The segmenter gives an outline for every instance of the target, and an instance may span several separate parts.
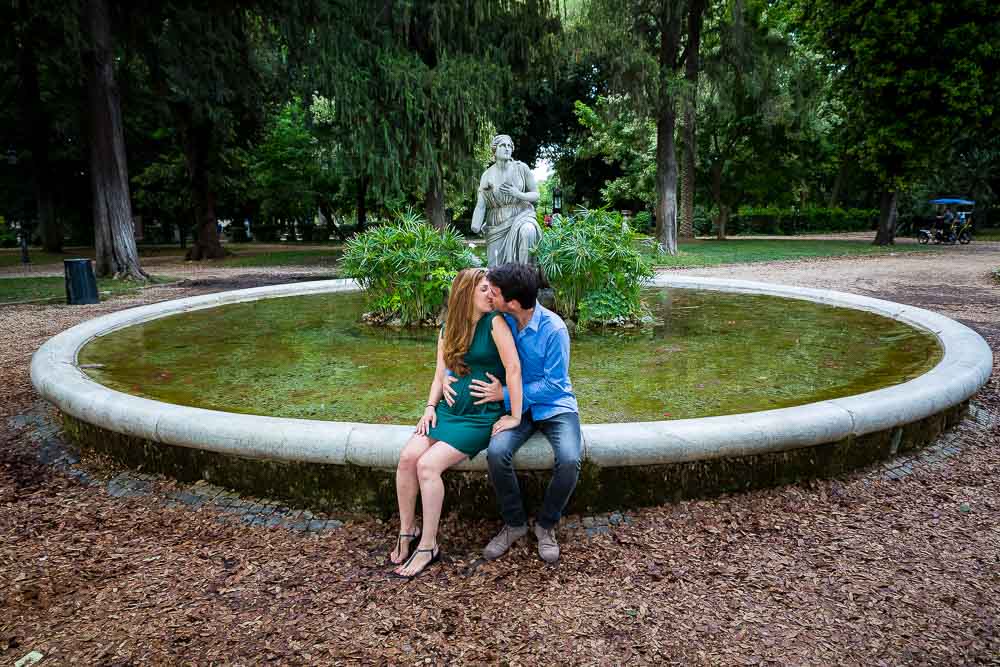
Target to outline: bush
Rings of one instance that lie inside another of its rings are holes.
[[[402,325],[433,323],[445,304],[450,284],[460,269],[481,265],[478,258],[466,244],[464,238],[453,229],[440,232],[427,223],[419,214],[409,212],[397,215],[397,221],[379,225],[351,238],[346,245],[341,264],[343,274],[355,279],[367,292],[374,319],[380,323],[398,319]]]
[[[281,229],[279,225],[263,224],[251,225],[251,233],[254,239],[259,242],[270,243],[278,242]]]
[[[620,214],[602,210],[582,211],[575,216],[557,219],[544,233],[535,251],[540,267],[555,290],[556,308],[564,317],[574,319],[580,324],[622,325],[638,321],[647,314],[641,299],[641,288],[653,277],[652,262],[637,250],[637,235]]]
[[[866,231],[874,228],[878,219],[878,209],[849,209],[818,207],[792,208],[766,207],[740,207],[737,215],[732,217],[727,224],[727,233],[732,235],[741,234],[775,234],[786,235],[857,231]]]
[[[653,220],[651,212],[643,210],[637,213],[634,219],[633,226],[635,230],[641,233],[651,233],[654,229]]]
[[[229,230],[232,242],[235,243],[247,243],[249,240],[245,226],[243,224],[236,222],[231,225]]]
[[[18,245],[17,233],[12,229],[10,225],[3,216],[0,216],[0,247],[7,248],[12,248]]]

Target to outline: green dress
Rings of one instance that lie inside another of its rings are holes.
[[[438,403],[436,410],[437,425],[429,430],[429,437],[445,442],[472,458],[488,446],[493,425],[506,411],[503,401],[474,405],[478,399],[469,394],[471,380],[478,379],[490,383],[487,372],[499,379],[501,383],[506,384],[504,367],[492,336],[492,322],[497,313],[491,312],[482,316],[478,322],[468,351],[463,359],[471,371],[450,386],[456,391],[455,404],[450,406],[443,400]]]

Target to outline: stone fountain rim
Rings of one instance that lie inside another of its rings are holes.
[[[755,455],[798,449],[889,430],[938,414],[969,399],[986,383],[992,371],[993,353],[984,339],[969,327],[939,314],[913,306],[837,291],[749,281],[659,274],[650,285],[777,296],[866,311],[894,319],[936,335],[945,353],[936,367],[906,383],[856,395],[780,409],[730,415],[676,420],[583,425],[584,459],[599,467],[640,466]],[[413,430],[412,426],[320,421],[239,414],[164,403],[119,392],[93,381],[78,367],[77,354],[91,340],[125,327],[174,314],[266,298],[352,291],[360,289],[354,281],[341,279],[261,287],[184,298],[128,309],[89,320],[54,336],[37,350],[31,361],[31,381],[40,395],[68,415],[107,430],[145,440],[251,458],[393,469],[400,451]],[[515,464],[522,469],[547,469],[553,465],[552,453],[543,436],[536,434],[518,453]],[[486,470],[485,453],[456,467],[466,470]]]

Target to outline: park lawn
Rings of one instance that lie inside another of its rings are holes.
[[[731,264],[766,262],[809,258],[869,255],[882,255],[891,253],[936,251],[934,247],[911,244],[882,247],[873,245],[867,241],[831,240],[746,239],[731,239],[726,241],[710,240],[685,241],[679,244],[677,256],[656,253],[650,245],[643,244],[643,250],[656,266],[669,267],[698,267]]]
[[[62,263],[64,259],[71,259],[80,258],[95,259],[94,247],[75,247],[65,249],[63,253],[48,253],[36,248],[29,248],[29,256],[32,266],[42,266]],[[175,256],[182,259],[186,251],[175,245],[139,245],[140,262],[145,257],[164,257]],[[22,260],[19,248],[8,249],[0,249],[0,267],[18,266]]]
[[[987,228],[980,230],[975,230],[973,233],[973,243],[977,240],[984,241],[1000,241],[1000,228]]]
[[[299,250],[272,250],[260,252],[254,252],[251,245],[244,248],[236,250],[233,255],[220,261],[220,265],[232,267],[272,267],[295,266],[316,266],[332,268],[336,268],[343,251],[339,248]],[[232,251],[234,246],[227,246]]]
[[[0,304],[26,301],[43,300],[65,300],[65,279],[61,276],[42,276],[26,278],[0,278]],[[98,279],[98,290],[102,299],[110,295],[124,293],[143,288],[143,283],[129,280]],[[154,275],[152,279],[152,284],[160,284],[178,281],[175,277]]]

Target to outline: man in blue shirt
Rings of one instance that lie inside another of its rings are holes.
[[[555,537],[555,529],[577,483],[580,469],[582,442],[578,407],[569,376],[569,334],[561,317],[537,303],[538,279],[537,270],[525,264],[507,263],[491,269],[486,277],[492,288],[493,308],[504,315],[513,333],[521,364],[523,389],[523,406],[520,426],[501,432],[491,438],[488,450],[489,475],[496,492],[505,526],[484,549],[484,558],[495,559],[504,554],[513,543],[527,534],[527,519],[513,463],[514,454],[536,430],[542,430],[552,446],[555,460],[553,475],[535,522],[539,556],[548,563],[559,559],[559,547]],[[473,379],[470,393],[484,402],[504,400],[509,407],[506,391],[495,377],[489,384]],[[450,403],[449,387],[445,391],[445,397]]]

